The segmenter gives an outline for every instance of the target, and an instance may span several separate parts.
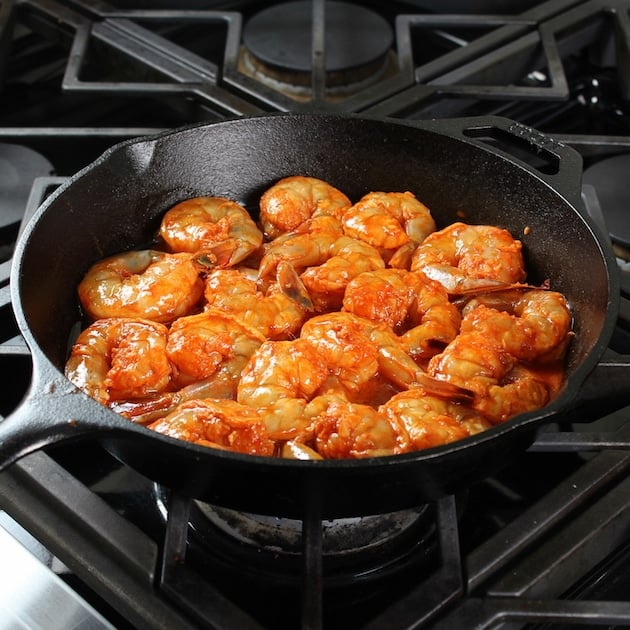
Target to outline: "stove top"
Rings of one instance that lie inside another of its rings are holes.
[[[630,353],[630,223],[625,217],[623,176],[630,152],[629,1],[465,2],[422,2],[294,2],[266,4],[244,1],[128,2],[15,0],[0,3],[0,356],[5,385],[0,389],[0,415],[10,415],[28,389],[32,361],[12,315],[9,287],[12,252],[23,224],[50,192],[117,142],[185,125],[267,113],[316,111],[418,120],[465,116],[503,115],[576,149],[584,157],[583,206],[612,240],[621,278],[621,306],[606,359]],[[579,407],[542,429],[532,446],[499,472],[457,495],[401,513],[324,521],[315,511],[302,522],[233,512],[203,504],[161,486],[119,463],[92,440],[35,453],[0,473],[0,525],[32,553],[60,592],[64,591],[93,622],[120,628],[463,628],[621,627],[630,625],[628,558],[630,554],[629,465],[630,407],[610,409]],[[33,627],[69,627],[59,618],[44,623],[26,603],[19,614],[32,615]]]

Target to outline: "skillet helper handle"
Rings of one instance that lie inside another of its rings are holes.
[[[508,155],[510,160],[519,164],[547,183],[558,192],[572,205],[580,211],[584,208],[581,193],[583,161],[578,151],[528,126],[510,119],[497,116],[488,116],[480,118],[457,118],[431,121],[432,126],[464,140]]]

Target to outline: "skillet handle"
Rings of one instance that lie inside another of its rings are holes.
[[[18,407],[9,415],[0,420],[0,472],[24,456],[49,446],[82,438],[114,434],[140,429],[89,398],[72,385],[68,380],[51,366],[40,369],[35,365],[30,389]]]
[[[497,116],[442,119],[431,120],[431,127],[482,147],[491,148],[493,152],[500,152],[507,155],[511,161],[517,163],[548,184],[557,191],[576,209],[583,211],[581,191],[583,160],[580,154],[574,149],[530,127],[510,119]]]

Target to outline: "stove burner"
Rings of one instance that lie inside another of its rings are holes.
[[[0,143],[0,229],[21,221],[25,211],[32,186],[36,178],[52,175],[54,169],[51,163],[43,156],[30,148],[20,145],[5,143]]]
[[[428,507],[422,506],[416,509],[387,514],[328,520],[322,522],[322,538],[324,557],[339,555],[369,553],[403,536],[418,525],[419,519],[425,516]],[[209,524],[242,543],[261,549],[270,550],[277,553],[294,554],[302,554],[302,522],[298,520],[245,513],[198,502],[197,506]],[[195,522],[196,527],[199,532],[199,523]]]
[[[246,24],[243,33],[245,66],[262,81],[272,84],[281,84],[285,90],[302,91],[311,87],[312,57],[312,3],[307,1],[297,1],[272,6],[257,13]],[[325,12],[326,88],[342,88],[377,80],[384,72],[388,64],[388,54],[393,42],[393,33],[389,24],[384,18],[368,9],[352,4],[341,2],[327,2]]]
[[[585,169],[583,175],[583,183],[591,185],[596,189],[598,199],[603,213],[607,228],[613,243],[619,246],[620,251],[627,251],[630,246],[630,224],[628,220],[628,209],[630,205],[630,192],[628,188],[626,179],[630,170],[630,154],[621,154],[600,161]]]

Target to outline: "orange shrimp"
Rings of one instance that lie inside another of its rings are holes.
[[[310,297],[294,269],[289,263],[281,260],[276,271],[276,281],[269,284],[265,291],[260,290],[255,277],[249,276],[240,269],[217,269],[210,273],[206,280],[205,296],[207,306],[228,313],[248,328],[253,328],[266,338],[272,340],[290,339],[298,335],[300,327],[313,307]]]
[[[244,368],[237,389],[237,402],[259,409],[270,435],[277,439],[287,440],[295,438],[297,434],[306,430],[309,421],[305,413],[307,403],[314,397],[327,378],[328,368],[312,347],[300,339],[290,341],[267,341],[261,345]]]
[[[65,366],[65,376],[87,394],[102,404],[107,405],[122,399],[140,399],[164,391],[171,386],[173,369],[166,352],[168,329],[162,324],[148,320],[124,318],[107,318],[96,321],[82,331],[74,343]]]
[[[221,197],[204,196],[185,200],[170,208],[163,216],[159,230],[159,235],[167,245],[171,252],[203,253],[211,258],[211,263],[223,267],[229,267],[240,263],[253,253],[262,245],[263,235],[246,209],[234,201]]]
[[[293,399],[310,400],[327,378],[328,370],[323,358],[319,356],[312,346],[299,338],[292,341],[266,341],[254,353],[242,371],[237,391],[237,401],[256,407],[265,407],[275,404],[278,400]]]
[[[400,392],[379,408],[379,412],[398,428],[398,432],[407,436],[409,450],[418,450],[438,446],[465,438],[471,435],[471,430],[482,430],[490,425],[479,413],[459,404],[429,395],[421,388]]]
[[[92,319],[119,317],[146,319],[164,323],[168,323],[189,312],[197,305],[203,293],[204,287],[198,266],[194,262],[190,254],[173,254],[152,250],[126,252],[102,259],[91,267],[79,284],[78,293],[81,304],[86,314]]]
[[[370,192],[343,213],[342,220],[345,234],[364,241],[378,249],[386,262],[401,248],[409,244],[418,245],[437,228],[428,208],[410,192]]]
[[[421,271],[431,278],[443,284],[451,295],[492,288],[505,289],[507,285],[522,283],[526,276],[521,241],[517,240],[505,229],[488,225],[471,225],[460,222],[456,222],[443,229],[431,234],[417,247],[412,256],[411,271]]]
[[[178,405],[172,412],[148,425],[149,429],[174,438],[205,446],[256,455],[272,456],[276,448],[275,442],[269,438],[265,425],[256,409],[232,400],[218,399],[193,399]]]
[[[308,234],[296,234],[269,247],[260,264],[260,277],[264,278],[275,271],[280,261],[287,261],[299,271],[300,277],[312,301],[316,312],[324,312],[341,308],[346,285],[355,277],[366,271],[384,268],[385,263],[376,249],[364,242],[328,231],[322,231]]]
[[[479,304],[464,314],[460,334],[441,353],[430,360],[427,371],[432,376],[467,387],[475,392],[474,407],[492,422],[502,422],[516,414],[541,408],[554,396],[560,385],[560,376],[563,372],[562,360],[571,337],[571,315],[564,296],[556,292],[534,290],[528,291],[511,301],[513,313]],[[496,295],[492,302],[497,303]]]
[[[170,327],[166,349],[168,357],[177,369],[177,380],[180,386],[208,379],[223,366],[231,374],[235,389],[242,370],[252,355],[266,339],[256,330],[246,328],[230,315],[216,309],[208,309],[200,313],[179,318]]]
[[[446,382],[429,378],[410,356],[405,352],[398,339],[391,329],[350,313],[336,312],[313,317],[303,324],[300,339],[311,345],[327,366],[330,376],[327,380],[327,386],[347,397],[349,401],[376,405],[399,390],[422,385],[437,395],[465,399],[470,397],[466,387],[453,386]]]
[[[293,231],[310,218],[325,215],[330,215],[339,217],[342,212],[351,205],[351,201],[344,193],[321,179],[303,176],[292,176],[281,179],[264,192],[259,202],[260,212],[260,220],[265,236],[269,240],[275,239],[285,233]]]
[[[404,349],[417,360],[425,359],[438,352],[458,334],[461,317],[460,312],[456,306],[450,302],[448,294],[442,285],[428,278],[420,272],[411,272],[400,269],[382,269],[361,274],[349,282],[346,288],[343,301],[343,310],[388,325],[399,335]]]
[[[397,424],[370,406],[351,402],[336,393],[316,397],[310,402],[306,412],[310,419],[310,433],[306,439],[314,451],[325,459],[362,458],[398,454],[408,450],[406,435],[401,435]],[[305,440],[304,436],[296,439],[295,444],[300,439]]]
[[[555,361],[563,356],[572,337],[572,314],[568,303],[564,295],[558,292],[544,289],[531,289],[499,292],[477,297],[469,302],[464,308],[464,313],[469,314],[467,326],[496,337],[500,332],[502,343],[508,352],[518,359],[526,361]],[[476,310],[480,305],[493,310]]]

